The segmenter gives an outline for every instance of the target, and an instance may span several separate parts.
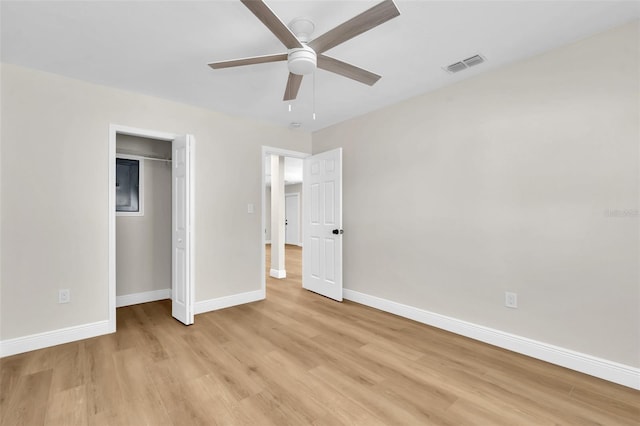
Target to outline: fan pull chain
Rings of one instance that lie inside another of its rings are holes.
[[[313,101],[312,99],[313,107],[313,112],[312,116],[313,120],[316,120],[315,104],[316,98],[316,80],[315,71],[313,74]]]
[[[287,96],[289,99],[288,107],[288,111],[290,112],[292,111],[291,96],[291,91],[290,78],[287,82]]]

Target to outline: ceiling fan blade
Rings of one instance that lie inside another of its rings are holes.
[[[263,1],[259,0],[241,0],[244,5],[282,42],[288,49],[303,47],[301,43],[291,31]]]
[[[285,92],[283,99],[283,101],[293,100],[296,99],[303,77],[302,75],[292,74],[294,73],[289,73],[289,75]]]
[[[215,69],[219,69],[233,67],[256,64],[283,61],[287,60],[288,55],[285,53],[283,54],[279,54],[259,56],[216,62],[208,64],[211,68]]]
[[[366,70],[325,55],[317,55],[317,67],[321,69],[335,73],[371,86],[377,82],[381,77],[381,76]]]
[[[387,21],[400,15],[400,13],[393,0],[386,0],[336,27],[315,39],[308,44],[318,54],[322,53]]]

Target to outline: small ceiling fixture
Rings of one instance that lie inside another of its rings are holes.
[[[460,71],[464,70],[468,68],[482,63],[487,60],[481,55],[477,54],[461,61],[451,64],[443,68],[446,71],[450,73],[456,73]]]

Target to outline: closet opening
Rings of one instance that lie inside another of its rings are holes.
[[[108,266],[109,308],[109,331],[116,332],[116,308],[153,301],[169,299],[171,306],[171,316],[188,326],[194,322],[195,284],[193,277],[195,250],[195,234],[194,211],[195,197],[194,184],[195,168],[194,159],[195,141],[192,135],[180,135],[115,125],[109,126],[109,262]]]
[[[116,134],[116,183],[115,187],[116,209],[116,307],[124,306],[171,298],[172,256],[171,247],[172,243],[171,226],[172,219],[171,156],[171,141],[167,141],[122,134]]]

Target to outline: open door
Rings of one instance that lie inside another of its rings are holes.
[[[303,214],[303,288],[307,289],[338,301],[342,301],[343,286],[342,281],[342,182],[342,148],[307,157],[304,161],[303,196],[304,203]]]
[[[191,255],[192,257],[192,228],[193,224],[192,197],[192,169],[193,165],[192,158],[193,136],[188,135],[175,138],[172,143],[172,237],[172,316],[186,325],[194,324],[194,288]]]

